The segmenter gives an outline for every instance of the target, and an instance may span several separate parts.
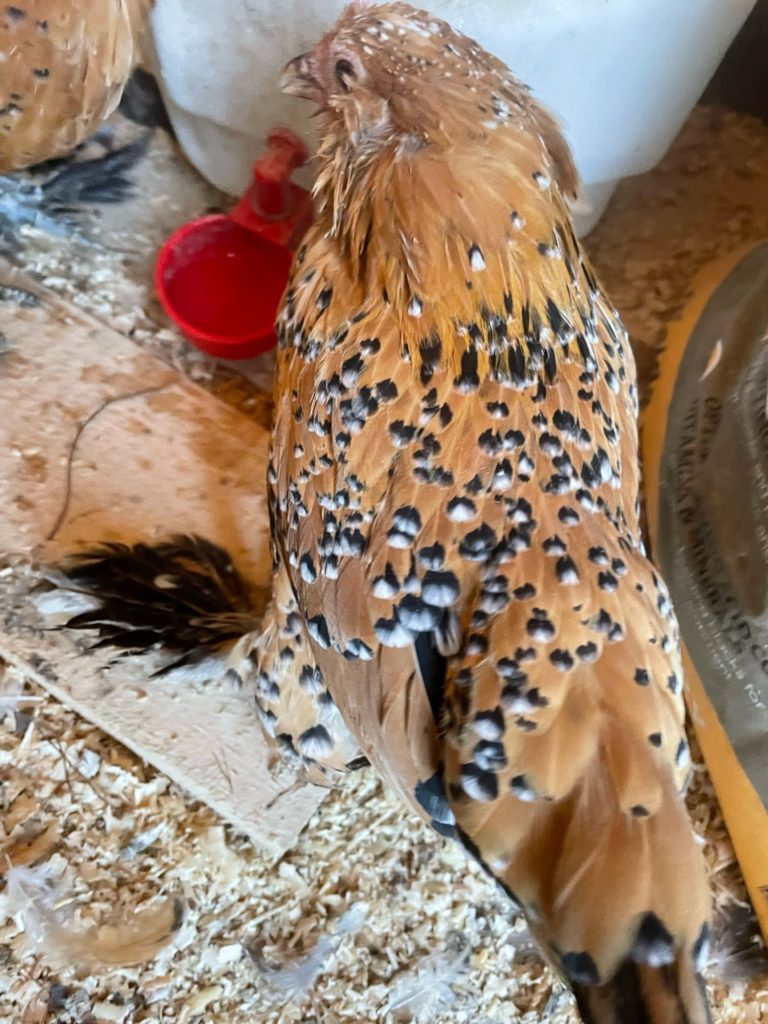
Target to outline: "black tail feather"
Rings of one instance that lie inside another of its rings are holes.
[[[161,128],[175,137],[173,130],[161,92],[154,76],[142,68],[135,68],[125,87],[119,107],[120,113],[135,123],[150,128]]]
[[[610,981],[601,985],[589,985],[577,984],[573,986],[577,1004],[584,1024],[712,1024],[702,979],[688,966],[681,963],[679,958],[678,962],[655,966],[637,963],[630,959],[625,961]]]
[[[130,196],[133,186],[126,173],[134,167],[146,152],[150,136],[149,132],[136,141],[96,158],[68,163],[42,186],[43,205],[47,212],[54,214],[71,212],[79,204],[96,203],[109,204],[120,203]]]
[[[710,969],[714,975],[727,983],[743,982],[759,977],[768,979],[768,951],[760,933],[760,928],[752,907],[747,904],[730,904],[716,911],[713,946],[710,959]]]
[[[75,555],[62,564],[53,579],[60,588],[78,592],[98,600],[98,606],[73,616],[65,625],[71,629],[95,630],[99,636],[92,648],[116,647],[127,654],[159,649],[173,656],[173,662],[164,666],[161,672],[198,661],[234,643],[257,626],[262,605],[222,548],[198,536],[179,535],[157,545],[109,543],[91,551]]]

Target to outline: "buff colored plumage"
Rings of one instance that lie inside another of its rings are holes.
[[[704,1024],[709,1018],[697,973],[706,958],[709,900],[702,859],[681,798],[689,773],[676,620],[664,585],[645,555],[639,526],[635,370],[624,327],[597,283],[573,231],[567,202],[579,188],[572,160],[556,125],[501,63],[444,23],[402,4],[351,7],[318,46],[287,66],[283,88],[319,103],[324,115],[316,190],[318,217],[298,254],[279,319],[279,361],[269,478],[275,586],[262,628],[233,645],[228,663],[245,676],[255,673],[261,721],[284,753],[313,776],[331,777],[365,757],[432,827],[461,843],[523,908],[551,960],[572,984],[584,1021]],[[132,573],[141,582],[122,634],[117,586],[102,609],[76,622],[127,648],[142,648],[141,606],[150,602],[154,567],[143,574],[139,557]],[[196,582],[177,572],[151,636],[178,652],[188,621],[184,603]],[[76,584],[92,590],[94,579],[74,565]],[[95,559],[102,574],[112,571],[108,551]]]
[[[0,5],[0,173],[20,169],[67,153],[84,140],[118,104],[125,84],[138,58],[138,46],[151,0],[16,0],[15,4]]]

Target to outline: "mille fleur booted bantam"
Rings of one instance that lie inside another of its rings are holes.
[[[260,623],[249,608],[247,590],[225,553],[199,538],[178,538],[158,547],[109,545],[69,563],[69,586],[101,597],[101,606],[74,618],[69,626],[100,630],[100,643],[134,652],[158,646],[169,652],[169,668],[217,653],[255,688],[261,720],[273,743],[311,779],[326,781],[368,759],[405,802],[444,835],[455,837],[522,908],[548,956],[571,984],[585,1023],[703,1024],[710,1019],[698,973],[707,960],[710,902],[703,859],[682,799],[689,774],[677,624],[665,586],[644,552],[639,521],[636,372],[625,329],[598,285],[575,236],[567,203],[578,191],[577,173],[558,126],[500,61],[438,19],[400,3],[377,6],[350,6],[316,47],[287,65],[281,86],[321,107],[322,129],[315,194],[319,213],[296,258],[278,319],[278,372],[268,480],[274,572],[271,604]]]

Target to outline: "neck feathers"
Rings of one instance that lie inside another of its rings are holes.
[[[558,177],[563,173],[542,139],[521,128],[517,133],[508,130],[476,148],[435,146],[413,137],[352,148],[352,143],[328,141],[320,151],[321,167],[316,187],[319,209],[318,231],[336,252],[340,272],[344,273],[360,304],[383,303],[413,364],[423,370],[447,361],[459,374],[470,364],[477,375],[490,375],[521,387],[555,378],[559,365],[568,361],[593,369],[596,283],[578,245]]]

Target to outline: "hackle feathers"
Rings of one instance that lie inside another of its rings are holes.
[[[531,378],[542,365],[553,368],[555,355],[588,363],[593,331],[589,268],[584,264],[572,231],[566,200],[579,192],[578,174],[555,121],[502,64],[434,18],[426,31],[411,32],[407,9],[388,8],[381,17],[353,6],[307,60],[327,96],[315,191],[319,209],[318,227],[330,244],[314,253],[332,275],[343,269],[349,281],[348,302],[382,302],[387,308],[391,344],[407,345],[415,367],[421,365],[424,341],[441,338],[444,358],[457,372],[464,352],[477,352],[480,374],[490,371],[500,379]],[[330,93],[338,60],[347,60],[357,80],[340,96]],[[550,298],[570,315],[553,321]],[[557,262],[570,265],[569,278],[563,278]],[[407,49],[397,46],[407,33]]]

